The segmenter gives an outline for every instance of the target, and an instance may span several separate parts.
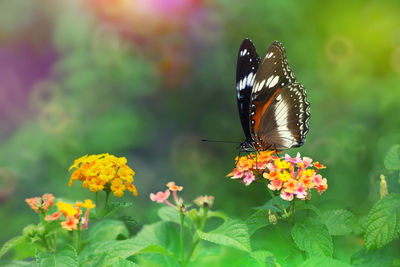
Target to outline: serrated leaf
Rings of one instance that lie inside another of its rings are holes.
[[[112,267],[139,267],[139,265],[134,262],[121,258],[119,258],[111,265],[109,266]]]
[[[369,213],[365,225],[365,232],[364,234],[365,244],[368,249],[379,248],[385,246],[395,238],[397,237],[400,231],[400,194],[394,194],[392,193],[381,199],[375,204]]]
[[[169,222],[172,222],[180,225],[180,212],[175,209],[171,207],[165,206],[167,207],[163,207],[158,210],[158,214],[161,220]],[[191,229],[191,220],[187,217],[189,216],[185,216],[185,227],[188,227],[186,228]]]
[[[281,210],[278,205],[277,205],[273,199],[268,200],[265,204],[261,206],[255,207],[252,209],[260,210],[264,210],[268,211],[269,210],[276,212],[281,212]],[[282,207],[286,209],[287,208],[290,206],[290,202],[282,199],[283,198],[277,197],[279,198],[276,198],[278,202]]]
[[[255,212],[247,218],[246,223],[248,230],[249,236],[251,236],[259,229],[269,225],[270,224],[267,210],[258,210]]]
[[[359,251],[353,255],[351,259],[351,263],[353,266],[372,267],[389,267],[395,258],[396,257],[396,253],[392,253],[385,248],[369,251],[364,247]]]
[[[321,221],[327,226],[330,234],[333,235],[345,235],[349,234],[355,230],[359,228],[359,226],[357,220],[354,215],[350,212],[346,210],[340,209],[336,210],[330,210],[323,213],[321,217]]]
[[[87,238],[87,242],[90,243],[106,241],[118,239],[116,238],[120,236],[126,238],[129,236],[129,232],[124,223],[118,220],[114,220],[108,219],[107,220],[103,220],[99,222],[89,229],[88,235]]]
[[[333,246],[331,236],[325,224],[321,223],[317,219],[313,218],[307,218],[302,222],[298,223],[293,227],[292,231],[292,235],[293,239],[298,247],[312,257],[315,256],[326,256],[331,257],[333,253]]]
[[[108,204],[107,210],[105,215],[103,216],[105,217],[109,216],[114,213],[123,208],[126,208],[131,206],[134,204],[131,202],[122,202],[116,201]]]
[[[132,255],[140,253],[143,249],[143,253],[162,253],[160,254],[171,256],[171,259],[175,261],[174,251],[178,251],[179,245],[179,236],[175,227],[174,227],[169,223],[163,222],[159,222],[151,225],[145,225],[134,238],[118,241],[114,240],[105,242],[99,242],[90,244],[84,248],[80,255],[80,262],[91,262],[90,266],[106,266],[114,263],[119,257],[124,259]]]
[[[206,233],[199,230],[196,232],[201,239],[221,245],[231,247],[249,252],[251,251],[250,242],[247,225],[243,222],[239,220],[227,219],[223,224],[216,229]]]
[[[314,212],[318,217],[321,217],[321,213],[319,209],[313,205],[304,201],[297,201],[296,204],[295,209],[296,211],[301,210],[310,210]]]
[[[400,144],[398,144],[391,147],[385,157],[384,161],[384,165],[386,169],[391,170],[400,170]]]
[[[38,267],[71,267],[78,266],[77,254],[75,249],[72,246],[66,245],[55,253],[37,252],[36,255],[36,263]]]
[[[312,257],[308,259],[301,264],[301,267],[322,267],[320,266],[327,267],[349,267],[353,266],[348,263],[344,262],[334,259],[326,257]]]
[[[25,237],[23,236],[18,236],[9,240],[1,247],[0,252],[0,258],[11,249],[17,245],[25,241]]]

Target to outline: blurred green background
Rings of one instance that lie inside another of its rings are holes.
[[[123,196],[135,204],[125,212],[137,220],[136,231],[141,225],[155,221],[158,206],[149,200],[149,193],[164,190],[166,182],[173,180],[184,186],[183,197],[188,201],[202,194],[214,194],[216,208],[235,216],[248,216],[252,211],[252,207],[264,204],[268,197],[263,187],[255,183],[248,187],[224,177],[232,170],[238,150],[235,144],[201,143],[202,138],[242,141],[244,137],[237,112],[235,85],[237,50],[243,38],[251,37],[261,56],[272,41],[279,40],[285,45],[289,62],[298,80],[305,86],[311,106],[310,130],[304,147],[287,152],[294,156],[297,151],[329,166],[324,172],[330,188],[320,197],[314,196],[313,203],[322,208],[346,208],[363,217],[378,198],[379,173],[386,173],[383,167],[383,158],[391,144],[400,143],[399,125],[400,75],[400,3],[396,1],[309,1],[113,0],[1,0],[0,5],[0,201],[0,244],[19,233],[26,224],[37,221],[36,216],[24,202],[25,198],[51,192],[57,197],[75,200],[95,196],[77,183],[68,188],[69,173],[67,169],[81,155],[107,152],[128,158],[128,164],[136,171],[135,182],[140,196],[136,198],[130,195]],[[389,192],[399,191],[396,177],[389,173]],[[340,241],[350,247],[361,239]],[[259,245],[268,232],[258,233]]]

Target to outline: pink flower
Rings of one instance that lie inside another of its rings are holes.
[[[296,164],[300,162],[301,160],[300,153],[298,152],[295,158],[291,158],[290,155],[286,154],[285,155],[285,160],[294,164]]]
[[[298,186],[297,190],[294,193],[298,199],[302,199],[303,200],[305,199],[307,195],[307,191],[303,188],[301,183],[299,183]]]
[[[162,192],[162,191],[155,193],[157,194],[150,193],[150,198],[151,200],[156,202],[158,203],[162,203],[166,201],[169,197],[170,196],[170,192],[168,188],[165,192]]]
[[[311,165],[311,164],[313,160],[311,158],[307,157],[303,157],[304,168],[306,168]]]
[[[281,180],[277,179],[274,180],[273,180],[268,184],[268,188],[272,190],[280,190],[282,187],[283,182]]]
[[[244,175],[243,181],[246,186],[250,185],[254,180],[255,182],[255,177],[253,173],[254,172],[246,172]]]
[[[281,198],[288,201],[292,201],[293,199],[293,194],[291,193],[285,192],[287,191],[282,190],[280,196]]]
[[[232,179],[239,179],[243,177],[244,173],[243,171],[236,171],[231,178]]]
[[[316,185],[318,186],[322,184],[322,176],[320,174],[316,174],[318,175],[315,175],[313,179]]]

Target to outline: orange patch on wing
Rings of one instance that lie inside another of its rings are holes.
[[[256,109],[255,113],[252,117],[252,120],[254,120],[254,132],[258,131],[259,127],[259,124],[261,120],[261,116],[264,114],[271,103],[272,101],[279,92],[281,89],[282,88],[278,88],[274,94],[270,97],[266,103],[262,105],[262,107],[261,109],[260,102],[254,102],[255,106],[256,104]]]

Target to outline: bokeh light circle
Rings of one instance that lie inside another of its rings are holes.
[[[52,134],[58,134],[62,132],[63,132],[70,123],[70,118],[68,114],[64,108],[54,103],[52,103],[43,107],[41,111],[39,116],[39,120],[40,124],[47,133]]]
[[[2,201],[8,198],[15,190],[17,184],[17,180],[15,175],[13,174],[8,170],[0,167],[0,201]]]
[[[340,35],[336,35],[331,37],[330,37],[326,43],[325,48],[326,53],[327,57],[331,62],[336,64],[340,64],[345,62],[352,58],[353,54],[353,45],[349,38]]]

